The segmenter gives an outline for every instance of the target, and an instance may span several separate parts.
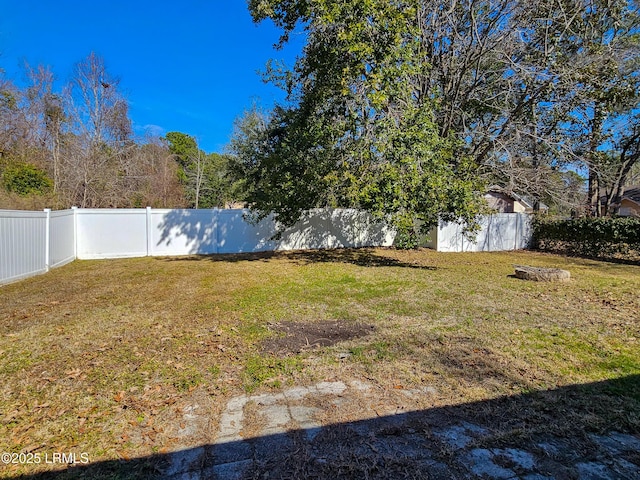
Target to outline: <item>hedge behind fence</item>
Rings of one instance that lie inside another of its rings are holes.
[[[563,252],[569,254],[597,257],[615,257],[636,256],[640,255],[640,218],[625,217],[603,218],[586,217],[577,219],[565,220],[554,220],[539,218],[533,221],[533,247],[542,250]]]

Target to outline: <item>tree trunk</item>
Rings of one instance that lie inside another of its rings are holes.
[[[597,170],[598,161],[597,159],[598,153],[597,149],[600,144],[601,131],[604,119],[604,112],[600,103],[596,101],[594,107],[594,111],[593,118],[591,122],[591,127],[588,158],[588,168],[589,172],[588,181],[588,194],[589,210],[593,216],[599,217],[602,216],[602,212],[600,198],[600,189],[599,174]]]

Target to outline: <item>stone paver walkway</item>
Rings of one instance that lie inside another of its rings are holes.
[[[219,420],[218,433],[216,444],[173,452],[163,474],[164,478],[173,480],[267,478],[360,478],[364,473],[370,478],[481,479],[640,480],[640,440],[637,436],[615,432],[604,435],[590,435],[588,440],[592,446],[587,454],[575,451],[569,440],[548,435],[530,444],[526,449],[507,446],[488,428],[467,421],[435,422],[424,421],[425,413],[400,411],[366,420],[332,424],[326,419],[352,398],[367,392],[372,387],[364,382],[323,382],[312,386],[292,388],[276,394],[243,395],[230,399]],[[198,424],[198,406],[193,406],[184,410],[185,435]],[[430,394],[429,389],[403,392],[406,396]]]

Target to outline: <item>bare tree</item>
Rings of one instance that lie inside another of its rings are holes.
[[[196,150],[189,158],[189,164],[187,169],[185,172],[193,188],[194,202],[194,208],[199,209],[199,202],[201,195],[205,178],[205,164],[206,158],[204,152],[196,146]]]
[[[137,145],[135,149],[129,152],[127,164],[126,173],[123,177],[123,201],[129,206],[137,207],[148,206],[160,208],[171,208],[186,207],[186,202],[184,192],[178,176],[178,166],[168,148],[157,139],[148,139],[146,143]]]
[[[71,171],[76,172],[73,190],[77,196],[76,200],[81,207],[104,206],[112,206],[118,203],[119,193],[117,188],[119,167],[128,150],[134,146],[131,140],[131,123],[128,117],[128,104],[118,90],[119,81],[108,74],[103,59],[92,52],[86,59],[76,65],[75,73],[66,91],[67,109],[71,118],[73,138],[70,155],[66,159],[71,162]]]
[[[33,68],[25,63],[25,67],[30,83],[24,93],[26,101],[24,110],[26,122],[32,139],[31,143],[46,157],[46,167],[52,176],[54,193],[59,193],[61,180],[60,176],[61,162],[60,145],[66,120],[62,96],[54,92],[54,74],[48,67],[40,66]]]
[[[562,198],[562,183],[552,181],[554,171],[585,165],[589,173],[589,201],[595,215],[607,214],[609,204],[624,185],[627,173],[636,160],[632,154],[638,117],[632,114],[638,109],[640,52],[637,31],[640,26],[637,3],[620,0],[533,0],[529,2],[470,0],[456,1],[441,5],[435,0],[420,3],[424,6],[421,18],[426,57],[433,67],[422,89],[426,95],[435,93],[441,135],[447,135],[451,130],[464,140],[464,149],[481,165],[488,166],[492,177],[508,178],[507,187],[532,195],[537,206],[541,198]],[[609,192],[607,205],[600,209],[600,198],[607,188]]]
[[[21,93],[12,82],[0,76],[0,159],[9,155],[14,150],[17,139],[20,135],[18,123],[18,106]]]
[[[6,167],[14,170],[22,168],[42,176],[43,188],[36,194],[24,198],[0,185],[0,199],[3,207],[20,208],[27,206],[135,207],[148,205],[162,207],[184,207],[187,203],[184,189],[180,182],[179,167],[167,146],[158,139],[133,139],[126,100],[119,89],[119,81],[108,73],[103,60],[93,53],[77,64],[69,84],[60,92],[54,89],[54,76],[49,68],[24,66],[29,84],[21,89],[0,74],[0,175]],[[197,171],[199,190],[198,197],[202,196],[204,153],[202,153]]]

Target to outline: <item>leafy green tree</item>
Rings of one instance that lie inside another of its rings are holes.
[[[589,200],[596,214],[614,211],[619,196],[638,158],[637,112],[639,90],[638,3],[624,0],[472,0],[443,2],[439,0],[411,0],[400,2],[309,0],[253,0],[248,4],[257,22],[268,17],[283,29],[283,43],[298,25],[306,29],[309,39],[300,62],[290,72],[269,68],[276,82],[286,88],[294,106],[298,105],[302,115],[317,115],[309,100],[315,97],[338,130],[344,109],[334,108],[326,92],[341,92],[345,104],[360,110],[354,117],[367,120],[346,128],[382,139],[380,129],[363,126],[369,124],[381,125],[383,118],[393,118],[393,111],[404,113],[407,105],[429,108],[440,139],[454,139],[451,158],[468,158],[478,166],[487,178],[501,178],[505,187],[531,196],[536,202],[563,196],[562,183],[554,180],[556,172],[566,172],[579,166],[589,170]],[[399,89],[411,93],[411,100],[390,94]],[[375,100],[390,99],[389,108],[373,100],[371,87],[376,90]],[[606,191],[607,200],[601,210],[599,200]],[[340,143],[349,138],[337,135]],[[371,144],[354,147],[366,150]]]
[[[206,160],[204,171],[205,182],[202,189],[201,195],[201,208],[224,208],[229,204],[243,201],[242,182],[234,176],[232,164],[235,162],[235,158],[226,154],[211,153],[206,156]]]
[[[168,143],[169,151],[176,156],[176,160],[183,168],[187,166],[198,153],[198,146],[195,138],[186,134],[179,132],[169,132],[165,135],[165,139]]]
[[[179,176],[185,188],[188,202],[193,208],[207,208],[224,207],[226,203],[239,200],[240,190],[233,176],[230,164],[233,160],[231,156],[214,153],[207,154],[199,148],[195,138],[180,132],[168,132],[165,137],[170,151],[174,156],[179,166]]]
[[[271,79],[284,86],[289,93],[289,104],[276,107],[268,119],[251,112],[239,123],[232,148],[245,165],[248,181],[248,200],[260,218],[274,211],[276,219],[284,226],[293,224],[307,208],[326,206],[351,206],[367,210],[411,236],[417,224],[427,230],[442,216],[449,220],[463,220],[471,227],[482,206],[477,194],[482,189],[475,173],[476,165],[459,147],[460,138],[439,129],[435,116],[437,100],[426,93],[418,79],[428,75],[429,64],[423,62],[421,24],[416,21],[420,1],[352,0],[340,2],[321,0],[311,2],[295,1],[255,0],[248,4],[256,22],[270,17],[284,31],[283,42],[296,24],[303,25],[308,35],[304,53],[292,71],[270,69]]]
[[[178,175],[185,188],[185,191],[189,204],[195,208],[200,208],[200,202],[201,192],[205,179],[205,173],[206,155],[203,151],[199,149],[196,139],[189,135],[179,132],[170,132],[165,135],[165,139],[168,143],[169,150],[174,157],[179,167],[178,171]]]
[[[31,194],[40,195],[47,194],[51,189],[54,183],[47,176],[44,171],[30,164],[12,163],[5,168],[2,174],[2,181],[3,185],[8,192],[14,192],[22,196],[26,196]]]

